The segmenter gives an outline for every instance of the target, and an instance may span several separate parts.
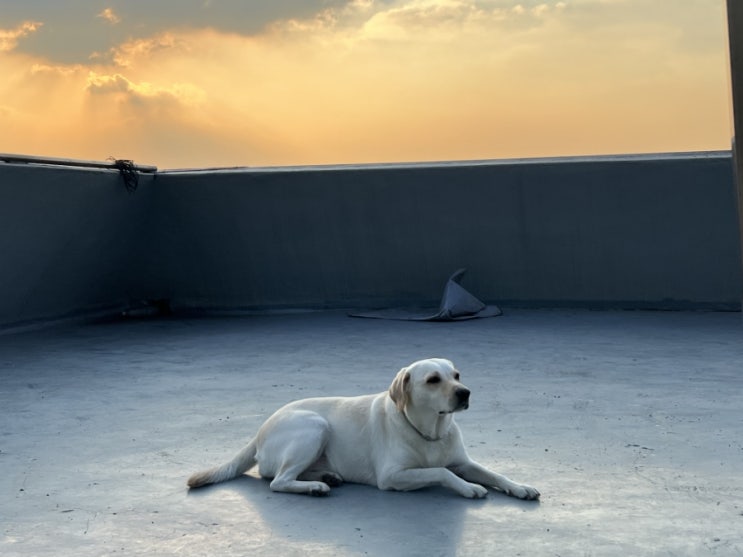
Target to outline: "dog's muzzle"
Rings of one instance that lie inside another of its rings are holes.
[[[470,391],[465,388],[458,388],[455,392],[455,396],[457,401],[456,410],[465,410],[469,407],[469,403]]]

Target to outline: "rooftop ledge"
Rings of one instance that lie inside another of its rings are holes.
[[[458,268],[468,269],[463,286],[484,303],[505,307],[588,307],[594,309],[740,310],[741,264],[731,151],[692,152],[429,162],[164,170],[151,166],[0,154],[0,238],[0,328],[117,308],[166,307],[199,311],[340,308],[352,310],[436,306],[447,278]]]
[[[637,162],[667,160],[712,159],[728,158],[732,155],[730,150],[704,151],[595,155],[469,160],[405,162],[303,165],[271,166],[246,166],[160,169],[156,166],[134,163],[135,168],[141,173],[213,173],[254,172],[292,172],[350,170],[404,169],[519,165],[604,162]],[[0,163],[79,167],[83,168],[116,169],[116,161],[99,161],[0,153]]]

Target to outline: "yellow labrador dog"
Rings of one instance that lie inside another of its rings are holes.
[[[468,408],[470,392],[460,381],[460,375],[451,362],[444,359],[429,359],[416,362],[400,370],[387,391],[377,394],[354,397],[329,397],[304,399],[286,405],[269,417],[246,447],[229,462],[221,466],[193,474],[187,484],[192,488],[236,478],[257,464],[262,477],[271,479],[270,488],[275,491],[319,495],[324,495],[344,481],[372,485],[384,490],[413,490],[431,486],[444,486],[467,498],[481,498],[487,495],[487,486],[522,499],[538,499],[541,493],[535,488],[514,482],[468,458],[460,431],[452,414]]]

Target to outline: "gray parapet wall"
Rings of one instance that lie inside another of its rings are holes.
[[[739,309],[739,245],[731,153],[727,151],[684,154],[516,160],[452,163],[147,172],[135,193],[127,193],[116,171],[0,162],[0,325],[127,305],[143,300],[168,299],[175,309],[235,310],[285,308],[349,308],[436,304],[448,275],[461,266],[469,269],[463,284],[481,300],[505,306],[658,308],[669,309]]]
[[[391,165],[166,173],[158,175],[158,202],[169,207],[158,228],[169,251],[159,256],[164,285],[161,293],[189,306],[350,306],[436,303],[449,273],[466,266],[465,286],[482,300],[508,305],[631,307],[732,307],[738,304],[739,277],[737,227],[731,156],[728,152],[681,155],[553,159],[429,165]]]

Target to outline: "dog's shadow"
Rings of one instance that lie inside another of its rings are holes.
[[[268,481],[249,475],[245,475],[228,483],[197,490],[200,495],[205,496],[214,490],[237,490],[261,516],[273,533],[288,541],[310,544],[329,544],[347,551],[385,555],[454,555],[464,536],[474,539],[483,522],[487,522],[488,529],[493,525],[491,517],[512,514],[505,511],[523,512],[538,509],[539,503],[535,501],[523,501],[492,491],[486,499],[474,500],[463,498],[445,488],[430,488],[406,493],[382,491],[370,486],[349,483],[333,489],[327,497],[321,497],[271,492]]]

